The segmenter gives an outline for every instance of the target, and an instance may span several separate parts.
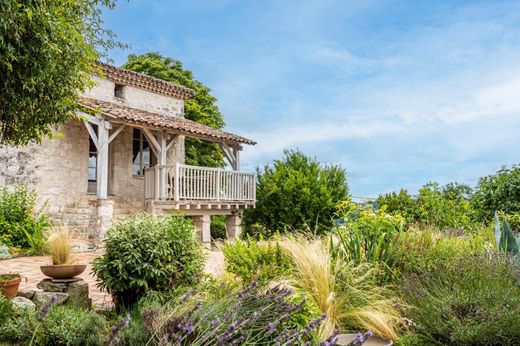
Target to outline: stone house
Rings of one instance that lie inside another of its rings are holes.
[[[54,226],[69,228],[78,240],[84,242],[99,243],[114,220],[144,210],[159,215],[169,211],[177,210],[190,216],[200,231],[203,242],[210,242],[210,215],[226,215],[226,229],[229,237],[236,237],[241,232],[241,218],[243,210],[255,206],[255,174],[239,172],[239,154],[244,144],[255,145],[255,141],[184,119],[184,101],[194,95],[193,90],[146,75],[99,63],[103,76],[92,76],[97,85],[78,97],[83,109],[77,111],[85,120],[73,120],[59,128],[57,138],[18,148],[7,146],[0,147],[0,186],[24,182],[39,193],[39,204],[51,218]],[[184,165],[184,140],[186,136],[219,143],[232,169],[228,170]]]

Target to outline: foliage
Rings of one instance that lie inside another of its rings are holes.
[[[210,230],[212,239],[226,239],[227,237],[226,229],[226,225],[225,221],[226,219],[225,215],[212,215],[211,218]]]
[[[44,345],[103,345],[104,341],[105,327],[105,321],[103,317],[94,312],[75,308],[69,305],[53,307],[48,314],[45,319],[39,317],[37,312],[26,309],[19,314],[13,314],[4,324],[0,324],[0,340],[23,344]]]
[[[102,7],[112,8],[115,2],[111,0],[77,0],[63,1],[59,0],[37,1],[4,0],[0,2],[0,80],[0,143],[19,145],[25,145],[31,140],[41,141],[44,136],[52,134],[53,125],[62,124],[76,117],[77,103],[77,93],[92,85],[88,74],[95,72],[95,62],[99,55],[94,47],[107,49],[119,44],[113,40],[114,34],[102,28],[101,11]]]
[[[49,236],[48,243],[49,250],[53,265],[73,264],[71,243],[71,239],[70,234],[66,231],[55,231]]]
[[[294,230],[306,230],[314,228],[317,233],[322,233],[330,228],[331,220],[338,202],[348,198],[348,186],[346,181],[345,170],[338,166],[321,166],[316,160],[306,156],[299,151],[285,151],[283,159],[274,161],[273,166],[267,165],[262,170],[258,169],[257,199],[256,208],[246,210],[244,217],[247,232],[253,236],[258,235],[251,232],[251,226],[258,223],[270,231],[267,235],[272,235],[275,231]]]
[[[105,242],[105,253],[93,261],[93,271],[97,278],[98,287],[105,289],[115,297],[118,305],[132,304],[148,290],[166,290],[175,285],[196,283],[203,272],[204,264],[204,256],[197,232],[190,220],[178,215],[171,215],[159,218],[149,214],[139,214],[131,218],[122,220],[109,230]]]
[[[425,229],[412,229],[407,232],[401,233],[390,244],[387,260],[387,265],[392,271],[392,276],[390,279],[399,282],[403,276],[410,275],[414,273],[432,270],[438,265],[442,264],[450,268],[458,258],[465,256],[470,256],[491,247],[494,241],[493,234],[489,228],[482,228],[477,232],[467,234],[461,233],[444,233],[434,229],[427,228]]]
[[[185,101],[185,110],[184,114],[185,118],[218,129],[224,128],[224,119],[216,103],[217,99],[211,95],[211,90],[201,82],[193,78],[192,72],[183,68],[183,64],[179,61],[168,57],[164,57],[157,52],[152,52],[137,56],[133,54],[129,55],[127,63],[122,66],[123,68],[142,73],[187,87],[195,91],[195,96]],[[223,153],[218,144],[194,138],[188,137],[185,140],[185,159],[187,164],[200,166],[213,167],[222,167],[225,165]]]
[[[476,227],[472,217],[473,212],[470,201],[466,198],[471,194],[471,188],[467,185],[452,183],[442,187],[438,183],[432,182],[424,185],[420,190],[417,197],[410,196],[406,190],[402,190],[398,193],[392,193],[381,195],[377,198],[377,205],[380,207],[386,206],[386,210],[392,214],[398,214],[403,216],[407,222],[408,227],[416,224],[427,227],[436,227],[442,230],[458,229],[462,228],[467,229],[472,229]]]
[[[6,245],[2,243],[0,243],[0,260],[4,259],[8,259],[12,257],[11,253],[9,251],[9,247]]]
[[[14,309],[11,303],[8,299],[4,298],[0,293],[0,326],[11,317],[14,313]]]
[[[16,186],[11,190],[6,186],[0,188],[0,229],[2,229],[2,234],[0,234],[0,242],[12,247],[18,247],[26,249],[37,249],[43,247],[39,242],[44,242],[44,232],[50,224],[48,217],[39,210],[35,209],[36,205],[37,193],[28,189],[26,185],[21,184]]]
[[[520,212],[520,165],[512,165],[511,168],[504,166],[493,175],[480,178],[473,196],[472,203],[475,210],[478,221],[486,220],[491,221],[495,211],[501,211],[507,213],[511,213]]]
[[[327,245],[331,240],[308,240],[298,237],[280,242],[281,247],[289,254],[294,264],[294,270],[289,284],[304,292],[311,302],[322,312],[327,314],[319,329],[319,333],[322,340],[328,337],[338,327],[342,327],[352,331],[369,330],[378,335],[392,339],[396,338],[398,325],[400,317],[393,300],[389,298],[390,292],[386,287],[378,286],[376,281],[377,275],[376,270],[368,264],[357,265],[334,256]]]
[[[495,233],[496,247],[498,251],[506,252],[515,255],[520,255],[520,235],[515,237],[511,228],[506,218],[503,219],[502,223],[500,223],[497,212],[495,214],[494,219],[495,229]]]
[[[367,207],[358,206],[350,202],[350,207],[341,220],[341,224],[337,228],[331,243],[331,250],[341,257],[348,261],[352,261],[357,264],[368,262],[373,264],[388,263],[389,249],[394,238],[403,231],[404,225],[404,218],[398,214],[394,215],[390,215],[386,213],[386,206],[375,211]]]
[[[288,273],[291,267],[290,260],[287,255],[282,250],[277,240],[269,241],[257,241],[248,237],[248,240],[237,240],[233,242],[228,242],[222,247],[222,251],[225,257],[226,267],[226,271],[234,274],[241,278],[245,283],[249,283],[254,280],[264,283]]]
[[[20,274],[18,273],[9,273],[7,274],[1,274],[0,277],[0,281],[7,281],[15,279],[20,277]]]
[[[306,309],[306,302],[290,290],[279,286],[275,286],[268,288],[257,286],[256,281],[252,281],[245,289],[237,289],[233,286],[222,284],[209,289],[195,289],[160,306],[151,306],[143,308],[142,317],[145,324],[154,336],[156,345],[166,340],[175,345],[265,345],[288,344],[301,345],[308,341],[315,341],[314,326],[319,323],[312,324],[311,315]]]
[[[422,271],[408,276],[402,287],[403,297],[411,306],[407,314],[417,326],[414,332],[422,337],[414,339],[422,342],[416,345],[515,345],[520,343],[520,322],[517,317],[520,306],[520,283],[517,276],[518,268],[504,256],[491,253],[483,253],[476,255],[457,258],[454,266],[448,267],[442,264],[435,266],[432,270]],[[413,344],[409,339],[407,345]]]
[[[144,324],[141,318],[132,318],[128,326],[124,329],[120,335],[118,345],[124,346],[147,345],[148,341],[152,339],[153,336]]]

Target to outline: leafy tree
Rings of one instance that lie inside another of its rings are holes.
[[[475,210],[476,216],[479,221],[485,220],[491,221],[495,211],[501,211],[507,213],[516,213],[520,212],[520,163],[509,168],[504,166],[493,175],[486,176],[481,178],[478,183],[473,196],[472,203]]]
[[[164,57],[157,52],[151,52],[138,56],[133,54],[128,56],[128,62],[122,66],[123,68],[142,73],[161,79],[182,85],[195,90],[195,96],[185,101],[185,118],[218,129],[223,128],[225,124],[223,117],[216,103],[217,99],[210,94],[211,90],[201,82],[194,79],[191,71],[184,69],[181,62],[168,57]],[[185,143],[186,157],[185,159],[187,164],[202,166],[217,167],[222,167],[225,163],[222,151],[217,143],[208,142],[198,139],[187,137]]]
[[[442,187],[442,191],[445,197],[449,199],[459,201],[463,199],[468,201],[472,199],[473,189],[469,185],[455,182],[449,183]]]
[[[398,214],[404,216],[408,225],[417,224],[421,226],[432,226],[443,229],[468,228],[473,228],[471,203],[467,200],[471,197],[471,188],[467,185],[456,183],[451,183],[441,187],[437,182],[431,182],[426,184],[419,190],[419,194],[415,197],[411,196],[406,190],[402,190],[398,193],[394,192],[388,194],[380,195],[377,200],[377,205],[380,209],[383,205],[390,214]]]
[[[115,41],[111,31],[102,28],[101,11],[103,7],[113,8],[115,0],[23,0],[1,0],[0,8],[0,143],[16,145],[23,145],[32,140],[39,142],[43,137],[52,133],[52,126],[64,123],[75,117],[78,106],[76,96],[78,91],[83,91],[91,82],[89,76],[95,69],[95,61],[101,55],[95,50],[96,46],[105,50],[119,44]]]
[[[248,233],[258,237],[257,231],[259,227],[265,235],[272,235],[275,231],[311,229],[321,233],[331,227],[331,217],[335,214],[337,202],[348,198],[349,191],[346,179],[345,170],[338,166],[322,166],[314,159],[308,157],[299,151],[285,151],[283,160],[275,160],[273,166],[265,165],[263,170],[257,169],[258,180],[257,189],[257,203],[255,209],[246,210],[244,221]]]

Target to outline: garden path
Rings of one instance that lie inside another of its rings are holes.
[[[32,256],[30,257],[21,257],[5,260],[0,260],[0,273],[19,272],[24,278],[21,283],[19,288],[29,290],[37,290],[36,285],[45,277],[40,270],[39,266],[49,264],[49,256]],[[74,255],[78,262],[87,264],[87,268],[81,276],[89,285],[89,294],[96,308],[101,309],[111,307],[111,300],[110,295],[98,289],[95,284],[95,279],[91,272],[91,263],[93,259],[101,255],[101,251],[89,252],[77,253]],[[208,274],[219,275],[224,272],[224,258],[221,252],[213,250],[206,250],[208,257],[205,270]]]

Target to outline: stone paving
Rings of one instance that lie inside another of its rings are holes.
[[[32,256],[30,257],[21,257],[5,260],[0,260],[0,273],[17,272],[24,277],[18,288],[25,289],[37,290],[36,286],[38,282],[45,278],[40,269],[40,266],[50,264],[50,260],[48,256]],[[81,276],[89,285],[89,295],[94,305],[99,309],[111,308],[111,299],[110,295],[98,289],[95,284],[95,279],[91,272],[91,261],[103,253],[100,251],[79,253],[74,255],[78,263],[87,264],[87,268]],[[206,272],[213,275],[221,275],[224,271],[224,259],[222,253],[218,251],[208,250],[207,253],[208,257],[206,265]]]

